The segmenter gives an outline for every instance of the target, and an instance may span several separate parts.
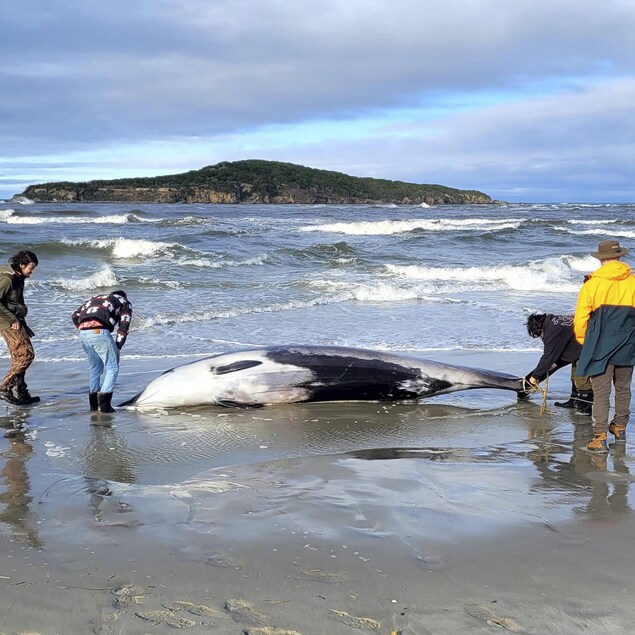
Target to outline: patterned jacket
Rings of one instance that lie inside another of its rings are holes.
[[[116,342],[117,348],[121,349],[126,340],[132,317],[132,305],[126,297],[115,292],[110,294],[93,296],[83,304],[72,314],[71,318],[75,326],[80,329],[81,322],[96,321],[112,333],[117,325]]]
[[[581,289],[578,298],[574,322],[576,338],[583,346],[578,366],[578,374],[592,376],[605,372],[607,365],[628,366],[635,366],[635,279],[629,266],[622,262],[614,260],[608,262],[595,271]]]

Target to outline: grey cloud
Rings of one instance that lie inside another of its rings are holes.
[[[359,175],[427,183],[440,183],[459,188],[478,189],[502,200],[635,201],[635,165],[633,154],[635,143],[635,128],[632,105],[635,101],[635,80],[606,83],[600,86],[563,95],[483,108],[409,126],[407,135],[379,134],[371,139],[341,142],[334,140],[324,144],[271,151],[266,158],[287,160]]]
[[[384,138],[264,151],[266,156],[355,173],[486,189],[490,183],[502,193],[521,190],[534,178],[545,192],[555,191],[558,171],[571,175],[572,189],[594,158],[606,162],[597,181],[616,184],[609,174],[629,172],[613,159],[628,153],[627,139],[632,137],[632,110],[622,97],[633,98],[626,81],[620,96],[617,80],[612,89],[571,93],[573,86],[633,76],[635,7],[629,0],[600,3],[594,0],[478,0],[391,0],[369,2],[365,0],[234,0],[225,3],[206,0],[58,0],[54,2],[24,1],[4,4],[0,104],[0,141],[4,158],[29,157],[31,167],[43,156],[48,168],[31,168],[44,176],[55,172],[51,155],[180,138],[210,138],[210,162],[244,156],[214,156],[213,140],[220,135],[248,133],[262,125],[296,123],[313,119],[334,120],[395,107],[444,109],[445,100],[472,102],[472,96],[491,92],[527,94],[527,101],[440,117],[432,128],[427,124],[400,131],[385,130]],[[531,97],[542,92],[555,94],[553,99]],[[15,167],[14,178],[23,178],[25,171]],[[72,178],[69,165],[57,168]],[[157,159],[148,156],[149,172]]]
[[[308,2],[246,0],[220,3],[203,0],[115,2],[75,1],[44,3],[29,0],[4,7],[8,38],[0,43],[7,63],[0,72],[4,95],[0,101],[0,138],[7,153],[81,149],[96,143],[118,143],[153,139],[168,135],[203,135],[318,117],[342,117],[364,110],[435,102],[438,93],[514,88],[543,77],[586,75],[599,70],[617,72],[633,69],[632,34],[635,11],[625,3],[572,2],[483,0],[478,3],[401,0],[382,2],[319,0]]]

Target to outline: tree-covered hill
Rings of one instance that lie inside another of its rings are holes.
[[[348,203],[444,204],[453,203],[481,204],[494,202],[486,194],[471,190],[460,190],[439,185],[430,185],[350,176],[339,172],[315,169],[289,163],[259,160],[245,160],[232,162],[223,162],[197,170],[171,175],[82,182],[55,182],[29,186],[21,195],[36,201],[134,202],[171,203]]]

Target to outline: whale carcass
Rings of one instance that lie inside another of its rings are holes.
[[[119,405],[136,408],[165,408],[213,405],[232,407],[252,407],[285,403],[331,401],[390,401],[413,400],[456,391],[482,388],[510,390],[523,393],[522,378],[502,373],[447,364],[389,352],[330,346],[291,345],[250,349],[210,356],[169,370],[153,380],[136,396]]]

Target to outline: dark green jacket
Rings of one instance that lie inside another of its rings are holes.
[[[25,279],[10,267],[0,271],[0,331],[7,329],[15,322],[19,322],[24,325],[30,336],[34,335],[26,324],[25,320],[28,310],[24,300],[23,292]]]

